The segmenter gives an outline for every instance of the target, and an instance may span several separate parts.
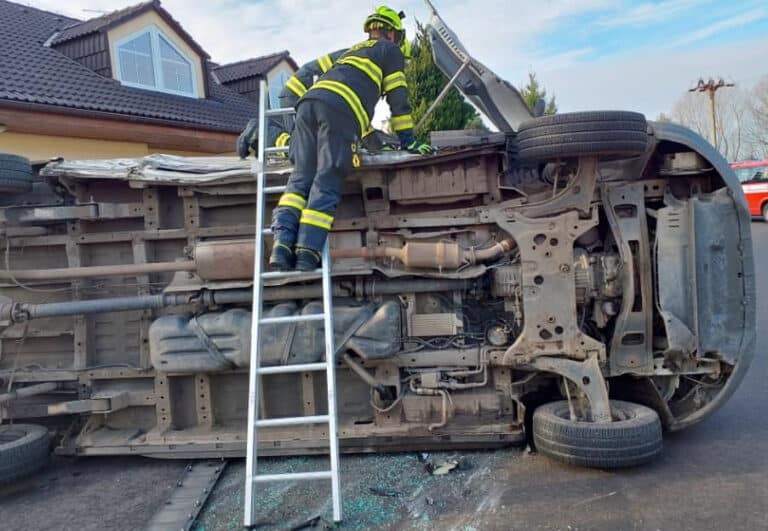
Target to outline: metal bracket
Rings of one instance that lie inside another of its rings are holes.
[[[109,396],[95,396],[89,399],[64,402],[47,406],[47,416],[53,416],[86,413],[99,413],[101,414],[110,413],[124,409],[132,405],[142,404],[146,397],[146,393],[124,392],[120,392]]]
[[[629,372],[649,374],[653,372],[652,335],[652,315],[653,303],[651,269],[651,258],[646,217],[644,189],[643,183],[629,183],[617,185],[605,185],[602,194],[605,205],[604,210],[620,253],[623,266],[623,302],[621,311],[616,321],[610,352],[610,375],[618,375]]]
[[[576,211],[572,211],[553,218],[541,219],[532,219],[513,212],[499,213],[496,219],[497,225],[510,234],[517,244],[520,251],[522,270],[522,295],[524,319],[523,329],[513,345],[509,347],[504,355],[502,365],[517,365],[539,356],[558,356],[563,355],[582,360],[594,354],[603,360],[605,356],[605,345],[581,331],[578,324],[575,286],[574,241],[582,234],[598,224],[596,208],[589,219],[581,219]]]
[[[599,423],[606,423],[612,421],[607,387],[598,360],[596,356],[590,356],[586,361],[578,362],[564,358],[542,357],[532,360],[530,364],[537,369],[557,374],[571,381],[586,395],[590,405],[592,422]]]
[[[52,223],[71,220],[92,220],[138,218],[144,216],[144,207],[142,203],[86,203],[72,206],[51,205],[47,206],[13,207],[0,209],[0,222],[11,224],[35,223],[39,224]]]

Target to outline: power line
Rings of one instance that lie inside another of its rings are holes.
[[[735,83],[726,83],[721,77],[716,81],[711,77],[706,83],[703,78],[699,78],[697,85],[689,90],[689,92],[705,92],[709,95],[712,124],[712,145],[716,147],[717,145],[717,128],[715,106],[715,95],[718,89],[729,87],[735,87]]]

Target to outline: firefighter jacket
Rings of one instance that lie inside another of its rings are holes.
[[[339,57],[331,68],[305,93],[302,99],[314,99],[324,101],[338,110],[352,117],[360,128],[359,133],[362,137],[368,129],[378,100],[385,94],[392,114],[390,121],[391,129],[397,133],[404,149],[414,141],[413,129],[414,125],[409,102],[409,94],[404,72],[404,57],[397,44],[382,38],[364,41],[352,47]]]
[[[298,101],[314,83],[316,77],[318,78],[327,72],[334,64],[348,49],[341,49],[304,64],[299,69],[295,74],[288,79],[279,96],[284,102],[294,106]]]
[[[315,80],[330,69],[334,63],[347,49],[342,49],[320,57],[301,66],[298,71],[289,78],[279,94],[280,108],[295,107],[299,100],[313,84]],[[269,118],[267,133],[268,146],[284,147],[288,145],[290,138],[290,132],[293,128],[293,117],[282,116]]]

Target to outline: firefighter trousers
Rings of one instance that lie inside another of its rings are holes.
[[[358,127],[353,118],[321,101],[309,99],[299,103],[290,144],[290,157],[294,164],[294,170],[288,181],[286,189],[273,213],[272,229],[276,240],[285,245],[305,248],[320,252],[330,231],[341,195],[343,180],[353,169],[353,157],[357,155]]]

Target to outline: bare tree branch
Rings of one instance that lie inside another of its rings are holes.
[[[763,139],[768,140],[768,82],[765,91],[765,104],[762,111],[765,117],[764,126],[758,126],[753,94],[740,88],[730,88],[716,92],[715,115],[717,123],[717,140],[715,146],[730,162],[754,156],[756,139],[762,135]],[[677,101],[669,117],[674,121],[690,128],[711,142],[712,136],[712,123],[709,97],[704,93],[686,93]]]

